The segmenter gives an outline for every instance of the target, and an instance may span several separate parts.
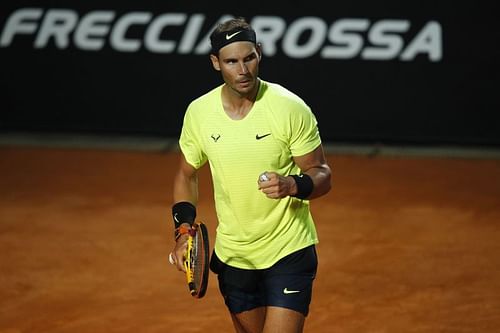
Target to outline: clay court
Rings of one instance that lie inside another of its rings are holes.
[[[202,300],[194,300],[188,293],[184,277],[169,264],[167,258],[173,244],[170,214],[172,175],[178,156],[176,152],[150,152],[52,148],[0,147],[0,332],[75,333],[232,332],[232,325],[211,272],[208,293]],[[320,237],[319,267],[310,314],[306,322],[305,332],[392,332],[495,332],[500,325],[500,159],[381,156],[327,154],[334,176],[333,190],[326,196],[312,202],[312,210]],[[209,227],[213,241],[217,221],[213,208],[209,170],[204,168],[201,178],[201,198],[198,215]]]

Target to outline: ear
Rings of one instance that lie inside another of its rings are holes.
[[[257,43],[256,45],[256,49],[258,54],[259,61],[259,63],[262,58],[262,45],[261,43]]]
[[[210,59],[212,63],[213,68],[217,71],[219,71],[221,70],[218,57],[216,55],[212,54],[210,54]]]

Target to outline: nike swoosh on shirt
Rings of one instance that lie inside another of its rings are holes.
[[[239,31],[238,31],[234,33],[229,35],[230,34],[226,34],[225,38],[227,39],[225,40],[229,40],[238,34],[242,32],[242,30],[241,30]]]
[[[270,133],[266,134],[259,136],[260,135],[256,134],[256,140],[259,140],[268,136],[272,134]]]

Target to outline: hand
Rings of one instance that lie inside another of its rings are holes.
[[[185,256],[187,249],[187,243],[189,235],[187,234],[183,234],[177,239],[176,244],[173,250],[170,254],[169,257],[169,261],[180,271],[187,272],[185,271],[184,262]]]
[[[293,195],[297,192],[295,180],[291,177],[287,176],[287,177],[282,176],[274,172],[266,172],[264,173],[268,180],[262,180],[260,175],[258,181],[258,189],[268,197],[268,198],[277,199],[283,198],[287,196]]]

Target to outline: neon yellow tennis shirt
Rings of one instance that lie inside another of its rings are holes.
[[[197,169],[209,161],[214,189],[214,196],[218,222],[215,250],[219,258],[230,266],[247,269],[263,269],[271,266],[286,255],[318,242],[317,234],[309,208],[309,201],[288,197],[279,200],[267,198],[258,188],[258,176],[265,171],[272,171],[285,176],[300,173],[300,169],[293,163],[292,156],[300,156],[312,151],[320,145],[321,141],[315,116],[303,100],[280,85],[261,80],[258,95],[250,112],[242,120],[233,120],[225,112],[222,105],[221,94],[222,85],[191,102],[187,109],[179,142],[180,147],[188,163]]]

